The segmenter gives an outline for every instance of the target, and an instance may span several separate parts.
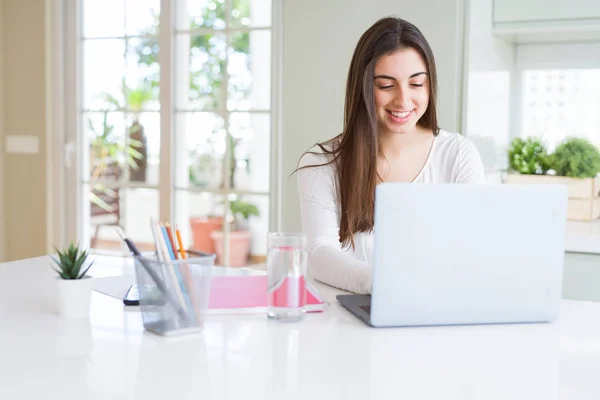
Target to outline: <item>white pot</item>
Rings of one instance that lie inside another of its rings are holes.
[[[87,276],[81,279],[68,280],[57,278],[57,308],[58,314],[64,317],[75,318],[84,318],[89,317],[90,304],[92,287],[92,281],[91,277]]]

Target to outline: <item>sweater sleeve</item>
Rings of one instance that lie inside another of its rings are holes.
[[[342,249],[339,239],[339,225],[338,208],[333,165],[302,168],[297,173],[300,202],[302,228],[307,237],[309,274],[312,278],[335,287],[357,293],[370,293],[372,282],[372,268],[364,257],[358,259],[347,253],[353,250]],[[305,154],[300,161],[300,166],[320,165],[327,161],[325,157],[311,154]]]
[[[455,171],[455,183],[464,183],[485,184],[485,174],[483,164],[479,153],[473,142],[466,138],[463,138],[459,143],[457,163]]]

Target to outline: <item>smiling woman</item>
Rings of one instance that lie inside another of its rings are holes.
[[[445,183],[484,183],[485,179],[481,159],[473,143],[459,134],[439,129],[436,110],[437,76],[434,57],[428,42],[416,26],[400,18],[383,18],[370,27],[360,38],[351,61],[346,88],[344,125],[342,133],[310,150],[302,156],[297,171],[303,229],[309,238],[308,262],[311,275],[316,279],[337,287],[359,293],[369,293],[371,288],[372,253],[374,220],[375,188],[380,182]]]

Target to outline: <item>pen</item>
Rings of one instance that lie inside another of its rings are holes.
[[[179,247],[179,250],[181,254],[181,258],[186,260],[187,256],[183,243],[179,229],[178,230],[176,225],[175,227],[175,231]]]
[[[177,249],[173,235],[173,233],[169,223],[167,222],[165,225],[166,230],[170,245],[173,250],[173,259],[178,259],[178,253]]]
[[[134,244],[130,239],[126,237],[125,233],[119,228],[117,231],[119,235],[123,240],[126,244],[131,252],[136,256],[137,256],[136,261],[140,262],[140,263],[156,284],[161,292],[166,296],[168,300],[178,313],[186,321],[188,317],[185,311],[181,306],[178,301],[174,298],[172,292],[168,291],[163,282],[156,274],[154,270],[146,264],[146,261],[141,258],[141,254],[137,248]]]
[[[125,234],[121,227],[117,227],[117,232],[118,234],[126,244],[132,253],[136,256],[141,256],[141,252],[139,250],[134,244]]]

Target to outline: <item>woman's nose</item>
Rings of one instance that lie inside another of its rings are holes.
[[[394,101],[394,105],[398,107],[402,110],[404,110],[404,108],[408,103],[409,101],[408,94],[407,90],[399,87],[395,94]]]

